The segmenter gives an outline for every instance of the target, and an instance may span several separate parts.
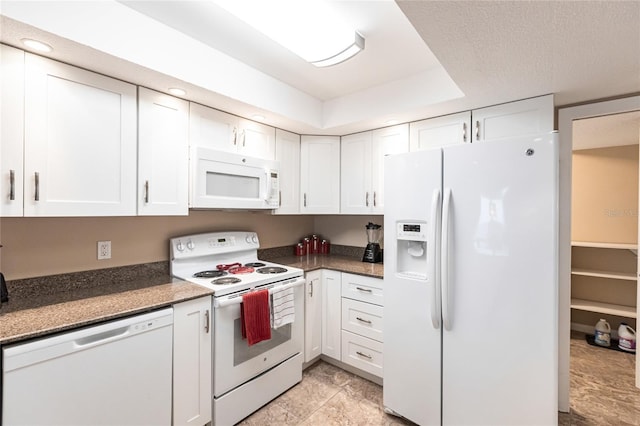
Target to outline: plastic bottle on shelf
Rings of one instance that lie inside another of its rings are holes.
[[[636,348],[636,333],[634,329],[629,326],[625,323],[621,323],[618,329],[618,333],[619,341],[618,347],[623,350],[630,352],[635,352]]]
[[[600,319],[597,323],[595,327],[595,343],[601,346],[608,347],[610,346],[611,334],[611,328],[609,323],[604,319]]]

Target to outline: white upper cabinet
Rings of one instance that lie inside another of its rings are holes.
[[[248,156],[273,160],[275,159],[275,128],[248,120],[214,109],[194,103],[190,103],[189,124],[189,141],[190,145],[210,148],[216,150],[237,153]]]
[[[410,151],[418,151],[436,147],[440,147],[471,142],[471,111],[465,112],[433,118],[410,123]]]
[[[300,212],[312,214],[338,214],[340,209],[340,136],[303,136],[301,138],[300,185]]]
[[[279,176],[280,198],[279,208],[274,211],[275,214],[298,214],[300,209],[300,135],[285,131],[280,129],[276,129],[276,160],[280,162]]]
[[[138,215],[188,215],[188,122],[189,102],[141,87],[138,94],[139,98],[138,183]]]
[[[23,171],[24,93],[24,52],[4,45],[0,45],[0,196],[0,216],[23,216]]]
[[[501,139],[517,136],[522,136],[553,131],[554,115],[553,94],[539,97],[493,106],[472,111],[473,127],[473,142]]]
[[[372,131],[368,131],[341,137],[341,200],[340,209],[341,213],[370,213],[373,202],[373,197],[371,185],[372,166],[371,168],[372,148],[371,144],[372,138]]]
[[[136,86],[127,83],[27,53],[25,57],[24,190],[24,216],[127,216],[136,214]]]
[[[393,154],[407,152],[409,147],[409,142],[408,138],[409,128],[408,123],[342,137],[341,144],[341,213],[354,214],[384,213],[384,156]]]

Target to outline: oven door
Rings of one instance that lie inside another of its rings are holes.
[[[240,317],[241,297],[236,297],[232,299],[221,298],[214,301],[214,316],[213,371],[214,396],[218,397],[284,361],[294,355],[301,352],[303,347],[304,317],[304,278],[300,277],[284,285],[294,287],[294,300],[295,318],[294,322],[271,330],[271,339],[248,346],[246,339],[242,338]],[[283,286],[270,289],[270,293],[280,290]]]

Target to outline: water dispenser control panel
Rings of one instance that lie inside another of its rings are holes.
[[[399,222],[397,225],[397,240],[422,241],[427,241],[427,223],[403,222]]]

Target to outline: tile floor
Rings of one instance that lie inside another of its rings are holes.
[[[324,362],[320,361],[303,372],[303,381],[240,423],[244,426],[285,425],[325,426],[334,425],[412,425],[407,421],[384,413],[382,406],[382,387]],[[558,421],[561,426],[576,425],[580,426],[593,425],[640,425],[640,389],[634,387],[635,355],[589,346],[581,333],[573,333],[571,341],[571,414],[559,413]]]

